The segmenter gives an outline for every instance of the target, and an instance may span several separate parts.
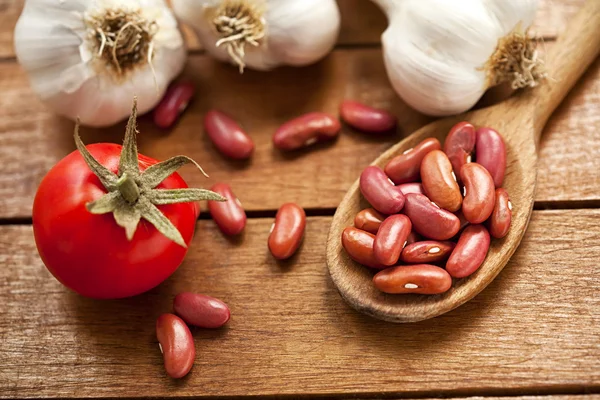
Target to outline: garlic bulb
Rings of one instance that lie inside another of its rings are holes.
[[[340,24],[340,15],[335,0],[172,0],[172,5],[176,15],[193,27],[207,51],[215,58],[237,64],[242,72],[245,66],[260,70],[268,70],[281,65],[301,66],[316,62],[330,52],[336,41]]]
[[[505,82],[510,82],[514,88],[533,86],[545,76],[536,49],[536,42],[526,34],[533,21],[537,6],[537,0],[374,0],[388,16],[389,25],[382,37],[384,60],[389,78],[395,90],[405,102],[417,110],[426,114],[438,116],[457,114],[470,109],[489,87]]]
[[[82,124],[93,126],[109,126],[129,116],[132,96],[138,95],[140,112],[147,112],[157,104],[172,79],[181,72],[185,61],[186,53],[185,45],[176,20],[163,0],[27,0],[15,30],[15,45],[17,58],[28,74],[33,89],[45,103],[57,113],[73,119],[79,117]]]

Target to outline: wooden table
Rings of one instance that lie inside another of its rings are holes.
[[[339,45],[326,60],[305,69],[283,68],[270,73],[247,72],[240,77],[236,68],[215,63],[194,42],[185,75],[198,85],[198,98],[172,132],[157,131],[147,117],[141,119],[140,152],[159,159],[184,153],[199,161],[212,176],[208,181],[191,168],[182,171],[189,184],[206,187],[217,181],[228,181],[243,202],[250,218],[243,237],[232,241],[222,236],[206,213],[201,216],[194,242],[183,265],[169,280],[146,294],[120,301],[94,301],[74,295],[51,277],[38,257],[32,235],[31,204],[38,183],[54,163],[73,150],[72,123],[51,114],[37,101],[13,55],[12,30],[24,0],[0,0],[0,339],[0,398],[60,397],[198,397],[245,396],[416,397],[523,396],[599,398],[600,386],[600,64],[598,59],[550,120],[542,137],[535,211],[524,242],[497,280],[471,302],[443,316],[416,324],[392,325],[357,314],[343,302],[330,281],[325,264],[325,241],[331,217],[346,189],[367,164],[390,145],[428,121],[397,98],[386,79],[378,39],[386,23],[380,12],[367,0],[340,0],[344,22]],[[375,137],[344,129],[338,142],[289,156],[272,149],[271,134],[281,122],[306,111],[321,110],[336,113],[341,99],[349,97],[392,110],[401,120],[396,136]],[[211,294],[229,303],[233,318],[224,330],[194,330],[198,355],[192,374],[179,382],[166,378],[154,331],[155,317],[170,310],[173,294],[187,290]],[[231,163],[215,151],[201,129],[202,114],[211,106],[228,111],[250,132],[256,144],[256,153],[250,163]],[[288,262],[278,263],[268,253],[266,241],[276,208],[288,200],[301,204],[309,216],[305,241],[298,255]],[[579,0],[543,0],[535,26],[548,48],[583,1]],[[83,129],[84,142],[121,141],[125,124],[106,130]]]

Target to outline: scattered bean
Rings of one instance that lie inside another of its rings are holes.
[[[452,284],[452,280],[449,274],[443,269],[434,265],[422,264],[417,265],[401,266],[386,269],[377,273],[373,278],[373,282],[376,288],[386,293],[397,294],[413,293],[422,294],[438,294],[443,293],[449,290]]]
[[[399,184],[413,182],[419,180],[421,163],[426,154],[434,150],[441,150],[441,143],[436,138],[429,138],[424,140],[413,148],[406,151],[402,154],[395,157],[385,166],[385,172],[395,184]]]
[[[281,150],[296,150],[314,143],[334,139],[339,134],[341,127],[340,122],[334,117],[327,113],[313,112],[301,116],[285,123],[277,129],[273,137],[273,142],[275,147]]]
[[[181,317],[188,324],[204,328],[218,328],[226,324],[230,318],[230,311],[227,305],[220,300],[210,296],[187,292],[178,294],[174,299],[173,306],[175,313]]]
[[[172,84],[167,90],[165,94],[159,103],[154,109],[153,114],[154,123],[160,128],[166,129],[172,127],[175,123],[178,117],[184,112],[195,93],[195,89],[193,84],[189,82],[178,82]]]
[[[254,144],[252,140],[238,124],[238,123],[229,116],[217,110],[211,110],[204,116],[204,127],[205,131],[218,150],[224,155],[233,159],[246,159],[250,157],[254,150]]]
[[[460,122],[453,126],[450,131],[445,140],[444,147],[444,151],[451,162],[454,173],[458,177],[462,166],[467,163],[474,161],[473,153],[475,149],[476,139],[475,129],[473,125],[467,122]]]
[[[486,228],[482,225],[469,225],[462,233],[455,248],[451,254],[446,264],[446,269],[451,276],[455,278],[463,278],[472,274],[481,266],[485,259],[490,245],[490,236]]]
[[[388,217],[382,222],[374,240],[373,250],[376,260],[381,264],[390,266],[396,264],[405,245],[412,228],[411,220],[406,216],[401,214],[396,214]]]
[[[211,187],[211,190],[225,197],[228,200],[223,202],[215,201],[209,201],[207,202],[209,210],[215,222],[223,233],[227,235],[236,235],[241,233],[245,227],[247,216],[239,200],[234,194],[231,189],[230,186],[224,183],[217,183]]]
[[[409,217],[413,225],[413,229],[418,233],[428,238],[435,240],[446,240],[452,238],[458,231],[460,227],[460,222],[457,216],[448,211],[438,208],[424,195],[410,193],[406,197],[406,201],[404,209],[404,214]]]
[[[194,342],[190,330],[182,319],[172,314],[163,314],[157,319],[156,326],[156,333],[160,348],[163,355],[165,369],[168,375],[173,378],[181,378],[187,374],[192,368],[195,357],[195,351]]]
[[[376,234],[381,224],[386,217],[371,207],[366,209],[362,210],[355,216],[354,222],[354,226],[359,229],[366,231],[373,234]]]
[[[404,207],[405,198],[400,189],[393,184],[379,167],[373,166],[368,166],[362,173],[360,177],[360,188],[361,192],[367,201],[379,212],[390,215],[398,213]]]
[[[375,235],[365,231],[352,227],[346,227],[342,234],[342,245],[349,256],[355,261],[363,265],[372,268],[379,269],[388,268],[376,260],[373,250]]]
[[[490,174],[484,167],[477,163],[463,164],[460,173],[460,177],[464,184],[464,198],[462,206],[462,211],[466,219],[473,224],[478,224],[483,222],[489,218],[494,208],[495,197],[494,182]]]
[[[476,132],[477,141],[476,142],[476,161],[488,170],[494,181],[495,187],[501,187],[504,178],[506,167],[506,149],[505,144],[500,134],[492,128],[479,128]]]
[[[424,190],[428,197],[440,207],[452,212],[456,211],[461,208],[462,198],[459,186],[453,173],[452,166],[447,156],[441,150],[435,150],[428,153],[423,159],[421,166],[421,177]]]
[[[421,241],[406,246],[403,250],[400,258],[403,262],[410,263],[423,263],[427,264],[442,261],[448,258],[455,246],[455,242],[445,241]]]
[[[340,116],[347,124],[361,131],[376,133],[391,131],[396,127],[396,117],[389,112],[371,107],[356,101],[346,100],[340,105]]]
[[[306,215],[303,209],[299,206],[293,203],[288,203],[281,206],[277,212],[274,224],[268,240],[268,246],[271,253],[274,257],[281,260],[289,258],[296,252],[300,245],[304,234],[306,223]]]
[[[404,195],[410,193],[425,194],[423,187],[421,183],[414,182],[412,183],[407,183],[401,184],[397,186]]]
[[[512,205],[507,191],[501,187],[495,190],[495,206],[489,221],[489,231],[492,237],[499,238],[506,236],[510,227],[512,216]]]

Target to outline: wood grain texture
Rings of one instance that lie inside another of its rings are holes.
[[[596,268],[600,253],[600,210],[567,210],[559,211],[535,211],[525,240],[507,267],[489,287],[469,303],[446,315],[416,324],[396,325],[378,321],[357,313],[345,304],[330,281],[325,266],[325,240],[331,217],[309,217],[305,241],[297,256],[287,263],[276,263],[265,246],[272,219],[251,219],[240,242],[225,239],[211,221],[200,221],[194,242],[182,267],[160,287],[135,298],[117,301],[94,301],[72,294],[51,277],[37,256],[30,226],[0,226],[0,360],[0,398],[47,397],[158,397],[311,394],[430,396],[536,393],[574,393],[600,391],[600,295],[600,269]],[[188,290],[207,293],[228,302],[233,315],[227,328],[220,330],[194,330],[198,356],[189,378],[176,382],[166,377],[154,332],[156,316],[171,309],[171,299],[177,292]]]
[[[386,18],[379,9],[369,0],[338,0],[342,21],[338,43],[342,45],[366,45],[379,44],[381,35],[387,26]],[[585,0],[540,0],[540,6],[533,27],[533,31],[536,35],[549,39],[557,36],[564,28],[570,17],[575,14]],[[23,6],[24,0],[0,0],[0,58],[10,58],[15,56],[13,44],[13,31]],[[201,45],[189,27],[184,27],[184,33],[190,50],[195,51],[201,50]]]
[[[427,118],[411,110],[398,98],[389,85],[379,48],[355,50],[337,50],[321,63],[305,69],[284,68],[269,74],[249,71],[240,77],[235,68],[226,68],[203,55],[190,57],[184,77],[193,79],[198,88],[198,97],[171,133],[157,130],[147,116],[141,120],[140,148],[142,153],[162,160],[182,152],[199,161],[212,177],[208,181],[189,167],[182,172],[190,184],[205,187],[216,181],[228,181],[249,210],[275,210],[284,202],[293,200],[307,208],[335,208],[364,167],[399,139],[428,122]],[[29,217],[35,191],[44,174],[59,160],[74,149],[71,122],[52,115],[35,97],[29,88],[23,72],[14,63],[1,63],[0,68],[0,156],[4,166],[0,171],[0,218]],[[596,173],[600,168],[600,132],[597,128],[600,105],[600,60],[597,60],[550,120],[543,134],[540,152],[540,176],[535,201],[600,200],[600,176]],[[337,114],[338,105],[345,97],[354,98],[372,105],[391,110],[399,117],[399,132],[392,137],[363,135],[345,127],[337,142],[294,154],[284,155],[272,148],[271,135],[281,123],[303,112],[322,110]],[[233,163],[218,154],[202,130],[202,116],[211,106],[229,112],[244,126],[256,143],[256,153],[249,163]],[[82,128],[84,142],[121,141],[124,133],[124,123],[110,129],[98,130]]]

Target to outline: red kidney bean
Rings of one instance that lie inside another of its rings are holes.
[[[423,188],[427,196],[440,207],[453,212],[461,208],[462,198],[459,186],[453,173],[452,166],[447,156],[441,150],[435,150],[428,153],[423,159],[421,166],[421,176]]]
[[[413,243],[418,242],[423,240],[421,236],[413,230],[406,239],[407,245],[409,245]]]
[[[235,159],[246,159],[251,156],[254,150],[254,144],[252,140],[238,124],[238,123],[229,116],[222,112],[215,110],[208,111],[204,118],[204,127],[205,131],[211,140],[220,152],[226,156]]]
[[[342,244],[348,255],[355,261],[367,267],[378,269],[387,268],[387,266],[383,265],[376,260],[373,250],[375,235],[365,231],[352,227],[346,227],[342,234]]]
[[[386,217],[371,207],[366,209],[362,210],[355,216],[354,222],[354,226],[359,229],[366,231],[373,234],[376,234],[381,224]]]
[[[406,216],[401,214],[396,214],[388,217],[383,221],[378,231],[374,240],[373,250],[376,260],[381,264],[390,266],[396,264],[405,245],[408,237],[411,232],[412,226],[410,219]]]
[[[413,182],[414,183],[409,183],[401,184],[397,186],[404,195],[411,193],[425,194],[423,187],[421,183]]]
[[[314,143],[333,139],[339,134],[341,127],[340,121],[329,114],[320,112],[313,112],[301,116],[285,123],[277,129],[273,137],[273,142],[275,147],[281,150],[295,150],[310,145]]]
[[[192,368],[195,357],[195,351],[194,342],[190,330],[182,319],[172,314],[163,314],[157,319],[156,326],[156,333],[160,348],[163,355],[165,369],[168,375],[173,378],[181,378],[187,374]]]
[[[441,148],[440,142],[434,138],[429,138],[424,140],[416,146],[395,157],[386,164],[385,168],[385,172],[388,176],[395,184],[399,184],[413,182],[419,180],[421,163],[426,154],[434,150],[440,150]]]
[[[449,290],[452,284],[452,280],[449,274],[443,269],[434,265],[422,264],[417,265],[401,266],[386,269],[377,273],[373,278],[373,282],[376,288],[383,292],[393,294],[417,293],[418,294],[438,294],[443,293]]]
[[[455,242],[445,241],[421,241],[406,246],[403,250],[400,258],[403,262],[412,263],[423,263],[427,264],[442,261],[448,258],[455,246]]]
[[[495,195],[493,179],[489,173],[484,167],[477,163],[463,164],[460,173],[461,180],[464,184],[464,199],[462,205],[462,211],[465,218],[472,224],[478,224],[483,222],[488,219],[494,209]]]
[[[444,147],[444,151],[451,162],[454,173],[458,177],[462,166],[473,161],[473,153],[475,149],[476,139],[475,129],[473,125],[467,122],[459,122],[451,128],[445,140]]]
[[[418,233],[428,238],[435,240],[446,240],[452,238],[458,231],[460,227],[460,222],[457,216],[450,212],[439,208],[423,195],[413,193],[406,195],[406,201],[403,213],[409,217],[413,225],[413,229]]]
[[[224,183],[217,183],[209,189],[225,197],[228,200],[223,202],[215,201],[209,201],[207,202],[209,210],[215,222],[223,233],[227,235],[236,235],[242,232],[245,227],[247,218],[244,210],[239,200],[234,194],[231,189],[230,186]]]
[[[505,144],[500,134],[492,128],[479,128],[476,132],[476,161],[488,170],[494,181],[495,187],[501,187],[504,178],[506,167],[506,149]]]
[[[394,185],[380,168],[375,166],[368,166],[362,173],[360,177],[360,188],[361,192],[367,201],[379,212],[390,215],[398,213],[404,206],[405,197],[399,188]]]
[[[155,108],[153,112],[154,123],[160,128],[166,129],[172,127],[175,123],[178,117],[184,112],[195,93],[195,89],[193,84],[189,82],[178,82],[172,84],[167,90],[165,94],[159,103]]]
[[[489,221],[489,231],[492,237],[499,238],[506,236],[510,227],[512,216],[512,205],[507,191],[501,187],[495,190],[495,205]]]
[[[279,208],[268,240],[268,246],[271,253],[275,258],[282,260],[289,258],[296,252],[300,245],[304,234],[306,223],[306,215],[303,209],[299,206],[293,203],[286,203]]]
[[[204,328],[218,328],[227,323],[230,318],[230,311],[227,305],[220,300],[210,296],[187,292],[178,294],[174,299],[173,304],[174,311],[188,324]]]
[[[469,225],[462,233],[455,248],[452,252],[446,264],[446,269],[451,276],[455,278],[463,278],[469,276],[477,270],[485,260],[490,244],[490,236],[486,228],[482,225]]]
[[[342,102],[340,109],[340,116],[347,124],[359,130],[366,132],[378,133],[390,131],[395,128],[397,122],[396,117],[389,112],[371,107],[356,101],[346,100]]]
[[[464,228],[470,224],[468,220],[465,217],[462,211],[463,210],[460,210],[454,213],[459,219],[460,223],[460,225],[459,232],[463,230]]]

